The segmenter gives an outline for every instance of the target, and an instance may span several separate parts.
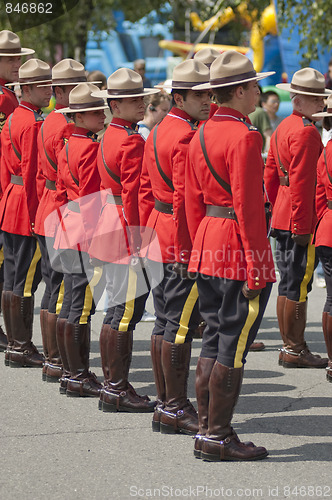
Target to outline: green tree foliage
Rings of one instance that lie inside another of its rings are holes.
[[[280,30],[286,27],[292,30],[297,27],[301,36],[301,39],[299,48],[303,50],[302,66],[306,66],[312,59],[316,59],[318,55],[318,50],[328,50],[332,51],[332,39],[331,35],[332,15],[332,0],[278,0],[278,25]]]

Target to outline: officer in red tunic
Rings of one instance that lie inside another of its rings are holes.
[[[162,262],[164,270],[164,279],[152,291],[154,301],[156,320],[151,339],[151,351],[154,374],[157,389],[158,405],[154,413],[152,425],[153,430],[165,433],[177,433],[196,434],[198,427],[197,413],[187,397],[187,388],[193,333],[199,322],[198,299],[197,287],[194,280],[188,279],[187,270],[191,247],[191,242],[187,227],[184,205],[184,167],[189,144],[196,132],[200,121],[209,119],[211,91],[193,91],[192,86],[209,81],[209,69],[199,61],[189,60],[181,63],[174,68],[171,85],[173,100],[173,106],[163,121],[152,130],[146,142],[141,180],[140,195],[141,225],[146,225],[157,232],[161,249],[161,255],[154,253],[153,249],[148,249],[147,258],[154,262]]]
[[[15,92],[4,85],[11,83],[17,80],[19,67],[21,66],[21,59],[22,55],[34,54],[34,50],[25,48],[21,48],[20,39],[16,34],[6,30],[0,31],[0,135],[7,118],[19,104]],[[12,291],[7,291],[2,295],[4,304],[3,313],[7,332],[10,338],[10,321],[8,313],[11,295]],[[1,265],[0,270],[0,302],[3,285],[3,236],[0,231],[0,261]],[[0,351],[7,349],[7,337],[0,326]],[[1,141],[0,143],[0,153],[1,151]],[[1,311],[1,303],[0,308]]]
[[[307,296],[311,289],[314,269],[316,264],[315,249],[311,241],[316,222],[315,199],[316,169],[322,146],[320,135],[314,123],[313,114],[323,110],[325,97],[329,95],[325,90],[325,80],[321,73],[311,68],[303,68],[295,73],[290,84],[277,84],[278,88],[289,91],[292,97],[293,113],[280,124],[272,136],[264,175],[267,194],[274,206],[272,223],[273,229],[272,235],[276,237],[276,260],[280,275],[280,281],[278,286],[277,315],[283,346],[279,356],[279,364],[287,368],[315,367],[320,368],[326,367],[328,361],[310,352],[304,338],[306,322]]]
[[[144,97],[160,91],[156,89],[144,89],[142,77],[134,71],[126,68],[121,68],[108,77],[107,90],[94,93],[94,95],[107,98],[113,117],[103,137],[98,155],[98,169],[100,174],[103,204],[100,218],[89,251],[91,256],[106,263],[106,271],[107,289],[110,303],[103,324],[100,337],[101,358],[105,381],[103,390],[100,396],[99,408],[106,411],[152,412],[155,404],[146,397],[138,395],[128,380],[133,344],[133,331],[143,315],[145,304],[150,288],[146,272],[134,264],[134,259],[140,262],[137,252],[140,245],[138,193],[145,140],[138,132],[137,122],[143,119],[145,110]]]
[[[69,92],[78,84],[86,81],[85,69],[83,65],[72,59],[63,59],[52,68],[52,84],[56,102],[55,110],[50,113],[45,120],[38,135],[38,147],[39,161],[37,181],[39,204],[36,214],[35,227],[35,233],[38,239],[42,256],[41,269],[46,288],[41,302],[40,319],[45,361],[43,368],[43,380],[58,382],[62,372],[62,367],[58,344],[65,358],[63,347],[63,330],[60,320],[57,340],[56,335],[57,318],[62,306],[63,290],[63,274],[52,268],[49,255],[52,251],[58,219],[59,202],[56,198],[56,186],[58,157],[61,150],[73,132],[75,125],[72,119],[66,115],[54,112],[69,105]],[[65,308],[70,308],[70,304],[66,304]],[[68,373],[68,367],[66,363],[66,370]]]
[[[106,104],[103,99],[93,97],[91,93],[99,89],[95,85],[88,83],[80,83],[69,93],[69,106],[56,111],[56,113],[74,113],[75,128],[58,158],[57,193],[60,205],[68,201],[61,209],[60,221],[55,239],[54,248],[58,251],[65,277],[64,282],[64,304],[70,303],[69,312],[67,307],[62,307],[59,316],[64,332],[64,342],[61,346],[61,355],[65,370],[60,380],[60,393],[65,393],[70,397],[99,397],[101,386],[96,377],[89,369],[91,318],[95,311],[95,305],[98,301],[104,288],[103,273],[101,267],[91,267],[88,249],[100,213],[100,178],[97,167],[97,156],[99,145],[96,135],[104,126]]]
[[[268,239],[264,209],[263,184],[263,163],[261,155],[262,139],[256,128],[245,121],[247,115],[254,109],[258,88],[257,81],[272,73],[257,74],[248,58],[235,51],[226,51],[213,62],[210,69],[210,84],[194,87],[198,89],[213,89],[216,98],[221,105],[215,114],[196,134],[190,144],[186,174],[186,211],[189,230],[193,241],[189,272],[196,272],[201,314],[207,325],[203,334],[202,347],[196,370],[196,388],[199,422],[199,432],[195,441],[195,456],[209,461],[230,460],[253,460],[267,457],[267,450],[250,443],[241,443],[231,425],[232,414],[240,392],[247,352],[257,333],[275,278],[273,258]]]
[[[19,83],[22,90],[22,99],[20,104],[8,118],[1,134],[2,153],[1,158],[1,184],[3,195],[0,206],[0,216],[1,228],[4,234],[5,275],[4,290],[12,292],[10,303],[10,320],[13,345],[6,352],[6,360],[12,366],[41,366],[43,362],[43,357],[37,350],[31,340],[32,336],[34,294],[41,279],[40,264],[40,250],[34,234],[35,215],[38,204],[36,180],[38,158],[37,153],[37,136],[43,121],[42,113],[40,108],[48,105],[51,95],[51,85],[41,88],[37,84],[51,81],[51,70],[48,64],[38,59],[30,59],[19,68]]]
[[[317,170],[316,206],[318,221],[315,233],[314,239],[317,255],[322,263],[326,284],[327,296],[322,316],[322,326],[329,360],[326,372],[327,380],[332,383],[332,281],[331,268],[332,246],[332,233],[331,229],[332,225],[332,141],[329,140],[318,161]],[[326,101],[327,107],[326,111],[312,115],[316,119],[324,118],[323,123],[323,127],[327,130],[331,130],[332,120],[332,93]]]

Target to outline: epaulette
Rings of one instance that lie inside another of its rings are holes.
[[[309,126],[313,125],[313,122],[311,120],[304,116],[302,116],[303,125],[305,126]]]
[[[34,115],[35,119],[36,122],[40,121],[44,121],[44,119],[42,115],[37,111],[33,110]]]
[[[138,134],[138,130],[135,130],[127,126],[124,126],[124,128],[126,131],[128,135],[129,136],[134,134]]]
[[[242,123],[247,126],[248,130],[253,131],[258,131],[257,127],[253,126],[255,125],[250,124],[243,120],[241,120]]]

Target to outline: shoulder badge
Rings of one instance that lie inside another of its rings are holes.
[[[312,126],[313,124],[313,122],[311,120],[304,116],[302,116],[303,125],[306,126]]]
[[[253,131],[258,131],[257,127],[253,126],[255,125],[250,124],[243,120],[241,120],[243,124],[247,126],[248,130]]]
[[[3,92],[1,85],[0,88],[0,95],[3,95],[4,94],[4,90]]]
[[[40,121],[44,121],[44,120],[43,116],[36,111],[33,111],[35,119],[36,122]]]
[[[67,143],[69,139],[65,137],[63,137],[63,142],[65,146],[66,144]]]

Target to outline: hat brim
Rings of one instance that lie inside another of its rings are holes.
[[[41,80],[39,81],[30,81],[22,83],[23,82],[16,82],[5,84],[5,86],[13,86],[17,85],[21,86],[26,85],[33,85],[41,83],[45,84],[42,86],[50,86],[52,85],[51,80]],[[48,82],[50,83],[45,83]]]
[[[313,114],[312,116],[318,118],[328,117],[332,117],[332,112],[330,112],[324,111],[326,112],[321,112]]]
[[[19,56],[30,55],[35,53],[35,50],[26,48],[21,48],[21,52],[19,53],[12,53],[10,52],[6,53],[2,53],[0,54],[1,58],[3,56],[10,57]]]
[[[143,92],[139,93],[128,94],[128,93],[124,94],[120,94],[114,95],[108,93],[108,90],[104,90],[93,92],[90,94],[94,97],[100,97],[110,99],[128,98],[133,97],[138,97],[150,95],[155,94],[160,92],[160,90],[159,89],[149,88],[145,88]]]
[[[270,71],[272,72],[267,72],[257,73],[255,77],[247,78],[248,79],[243,79],[233,82],[229,82],[221,84],[212,85],[209,83],[197,85],[193,87],[193,90],[208,90],[216,88],[230,86],[239,85],[246,82],[253,81],[258,81],[275,74],[275,71]]]
[[[63,82],[65,83],[58,82],[54,83],[53,80],[51,84],[53,86],[66,86],[73,85],[75,86],[80,84],[83,83],[99,84],[103,82],[100,81],[96,81],[90,82],[87,81],[83,82],[82,81],[78,82]],[[48,85],[50,84],[46,84],[42,85],[38,85],[38,87],[50,86]]]
[[[108,107],[108,105],[106,104],[102,106],[93,107],[89,108],[73,109],[69,107],[63,108],[56,110],[55,109],[55,113],[63,113],[61,114],[68,113],[76,113],[90,111],[94,111],[98,110],[107,109]]]
[[[156,85],[155,88],[157,89],[173,91],[180,90],[191,90],[198,85],[199,85],[198,81],[195,85],[187,86],[177,86],[175,87],[171,85],[173,84],[164,84]],[[202,84],[201,82],[201,85],[204,85],[208,83],[209,82],[205,82]]]
[[[332,90],[325,89],[325,93],[317,92],[318,93],[313,92],[309,92],[298,90],[292,89],[291,84],[285,83],[279,83],[281,84],[276,84],[277,89],[285,90],[291,93],[304,95],[308,95],[322,97],[328,97],[332,92]]]

